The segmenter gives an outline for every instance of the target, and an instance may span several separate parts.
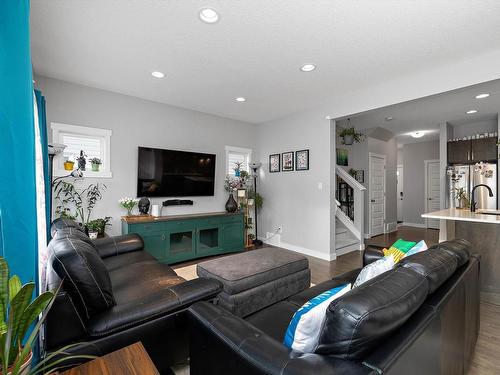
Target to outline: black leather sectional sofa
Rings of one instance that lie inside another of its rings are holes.
[[[57,218],[52,227],[52,240],[49,245],[49,256],[47,274],[48,289],[54,289],[62,285],[45,324],[45,351],[50,352],[71,343],[79,343],[67,351],[71,354],[82,354],[103,355],[139,341],[143,343],[159,371],[168,371],[170,365],[186,360],[188,356],[188,343],[186,310],[193,302],[213,299],[221,290],[221,284],[215,280],[201,279],[186,281],[180,277],[168,266],[159,262],[144,250],[142,238],[134,234],[107,238],[91,241],[74,221]]]
[[[470,364],[478,334],[479,324],[479,258],[470,254],[470,244],[462,240],[455,240],[434,246],[428,250],[403,259],[393,270],[386,272],[358,287],[331,303],[327,310],[318,345],[314,353],[305,354],[289,349],[282,344],[286,329],[294,313],[307,301],[324,291],[355,280],[361,269],[355,270],[313,287],[242,319],[210,303],[200,302],[190,307],[191,375],[228,374],[251,375],[269,374],[292,375],[300,374],[331,375],[391,374],[404,375],[465,374]],[[383,256],[381,249],[367,249],[364,255],[364,264],[369,263]]]

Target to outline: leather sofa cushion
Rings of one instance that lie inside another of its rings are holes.
[[[119,269],[129,267],[135,263],[146,262],[155,263],[159,263],[152,255],[145,251],[136,251],[115,256],[104,258],[103,261],[106,267],[109,272]],[[168,272],[171,274],[176,274],[171,268]]]
[[[79,228],[73,227],[65,227],[57,230],[52,237],[56,240],[61,239],[68,237],[81,240],[87,243],[93,247],[94,247],[92,240],[81,230]]]
[[[283,342],[285,333],[292,318],[295,313],[300,307],[295,304],[288,301],[282,301],[253,314],[245,318],[245,320],[279,342]]]
[[[51,236],[53,239],[55,235],[58,230],[71,227],[76,229],[84,233],[83,228],[80,224],[71,219],[63,218],[57,218],[52,222],[51,227]]]
[[[458,257],[449,252],[441,250],[440,248],[431,248],[427,250],[402,259],[397,265],[397,267],[409,268],[427,278],[429,285],[429,293],[433,293],[437,289],[454,273],[457,268],[458,262]]]
[[[331,303],[327,310],[325,320],[315,352],[319,354],[331,355],[336,357],[355,360],[360,360],[367,353],[373,350],[388,335],[406,322],[425,300],[428,294],[428,282],[426,278],[411,269],[400,267],[384,273],[353,289],[343,296]]]
[[[469,260],[470,256],[470,249],[471,243],[466,240],[462,239],[454,239],[454,240],[443,242],[435,246],[435,247],[447,252],[457,257],[458,261],[458,265],[459,267],[465,264]]]
[[[106,310],[115,305],[110,277],[106,268],[103,262],[91,244],[75,237],[68,237],[52,240],[49,246],[49,253],[52,258],[49,262],[52,264],[52,267],[59,277],[64,280],[64,287],[70,294],[73,300],[87,318],[100,311]]]

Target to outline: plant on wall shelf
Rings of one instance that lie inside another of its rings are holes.
[[[97,158],[95,157],[89,160],[89,161],[91,165],[92,171],[94,171],[98,172],[101,164],[102,164],[102,162],[100,158]]]
[[[82,190],[76,188],[74,183],[63,180],[59,180],[54,186],[54,199],[56,203],[56,213],[59,217],[68,218],[79,220],[82,226],[86,227],[90,219],[93,210],[96,204],[102,197],[102,193],[101,191],[106,189],[106,185],[99,183],[95,184],[91,184]],[[75,213],[71,213],[73,209]]]
[[[346,145],[352,145],[354,142],[359,143],[363,142],[366,138],[366,135],[362,133],[356,131],[354,127],[350,127],[346,128],[342,128],[339,133],[339,135],[342,139],[342,143]]]

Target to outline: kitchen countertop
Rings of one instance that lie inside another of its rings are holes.
[[[500,212],[496,210],[479,210],[476,212],[472,212],[468,209],[462,209],[451,208],[428,213],[422,214],[423,218],[448,220],[476,222],[495,224],[500,224],[500,215],[484,214],[480,213],[485,211],[496,212]]]

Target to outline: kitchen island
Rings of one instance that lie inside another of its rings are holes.
[[[422,218],[435,219],[440,219],[440,227],[439,240],[440,242],[457,238],[463,238],[472,243],[471,252],[481,256],[481,300],[500,305],[500,211],[494,210],[479,210],[476,212],[471,212],[467,209],[459,209],[451,208],[423,214]]]

